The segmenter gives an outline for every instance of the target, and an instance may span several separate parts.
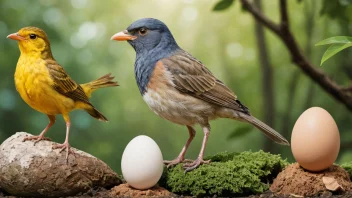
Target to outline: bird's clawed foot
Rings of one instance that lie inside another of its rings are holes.
[[[182,162],[183,162],[183,159],[182,159],[178,157],[173,160],[164,160],[163,163],[168,167],[166,168],[170,168],[173,167]]]
[[[28,141],[35,140],[34,143],[34,145],[40,141],[44,140],[51,141],[51,139],[47,137],[44,137],[43,135],[39,135],[37,136],[33,136],[25,137],[23,140],[23,142]]]
[[[185,158],[178,156],[180,157],[178,157],[173,160],[164,160],[163,162],[167,167],[168,168],[174,167],[175,166],[180,163],[191,163],[194,161],[189,159],[183,159]]]
[[[195,160],[194,161],[190,160],[192,162],[187,163],[185,159],[184,163],[185,162],[186,162],[183,166],[184,170],[185,168],[185,173],[193,170],[200,166],[202,164],[206,164],[210,163],[210,160],[202,160],[204,159],[199,157]]]
[[[60,144],[55,145],[51,148],[56,149],[61,149],[60,152],[60,153],[65,150],[66,150],[66,162],[68,162],[68,156],[69,154],[73,154],[76,158],[74,151],[72,151],[71,147],[68,142],[64,142],[66,143]]]

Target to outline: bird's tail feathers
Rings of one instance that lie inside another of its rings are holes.
[[[288,141],[280,134],[276,131],[261,121],[250,115],[242,114],[241,113],[240,118],[252,124],[267,136],[274,141],[279,144],[286,145],[290,145]]]
[[[96,119],[97,119],[101,121],[107,122],[108,120],[103,114],[98,111],[95,107],[91,106],[90,108],[85,109],[86,112],[90,114],[90,115]]]
[[[91,96],[91,93],[97,89],[107,87],[118,86],[118,84],[116,81],[112,81],[114,78],[115,77],[110,75],[112,74],[110,73],[88,83],[82,84],[81,85],[86,95],[89,97]]]

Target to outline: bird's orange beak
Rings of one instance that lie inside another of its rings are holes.
[[[25,40],[25,38],[21,36],[17,33],[14,33],[9,35],[8,34],[7,38],[19,41],[24,40]]]
[[[130,35],[127,30],[125,30],[120,32],[119,32],[112,36],[111,39],[112,40],[122,41],[133,40],[137,38],[137,36]]]

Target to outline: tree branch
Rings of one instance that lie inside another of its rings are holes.
[[[341,89],[344,91],[348,91],[352,92],[352,86],[344,88]]]
[[[280,12],[281,20],[281,24],[280,24],[282,28],[288,29],[289,27],[289,23],[287,9],[287,1],[285,0],[280,0]]]
[[[271,21],[270,20],[270,19],[266,17],[263,13],[253,6],[246,0],[241,0],[242,3],[245,9],[246,8],[255,18],[265,26],[274,32],[274,33],[279,34],[280,32],[280,27],[276,24]]]
[[[294,63],[308,76],[314,81],[319,84],[321,88],[322,88],[333,97],[338,101],[342,103],[352,112],[352,93],[343,89],[343,88],[334,81],[328,77],[325,73],[312,64],[302,53],[297,43],[288,26],[286,27],[281,25],[279,26],[273,22],[268,18],[251,3],[248,2],[248,0],[241,0],[242,6],[252,14],[254,18],[276,34],[283,42],[285,44],[291,55],[293,63]],[[288,20],[287,11],[286,0],[280,0],[280,10],[282,23]]]

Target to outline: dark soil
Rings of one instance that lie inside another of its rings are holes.
[[[92,189],[86,193],[73,196],[68,198],[85,198],[89,197],[100,198],[105,198],[128,197],[172,197],[179,198],[177,197],[187,198],[187,196],[182,196],[173,194],[169,192],[165,189],[161,187],[155,187],[149,190],[142,191],[130,188],[127,184],[122,184],[109,190],[102,188]],[[260,195],[254,195],[248,197],[250,198],[294,198],[300,196],[289,195],[285,195],[275,194],[269,191]],[[313,197],[335,198],[352,197],[352,192],[347,192],[341,195],[337,195],[333,193],[328,191],[322,192]],[[0,188],[0,198],[4,197],[5,198],[17,198],[14,196],[10,196]],[[123,192],[129,194],[122,194]]]
[[[1,186],[0,187],[0,197],[3,198],[1,197],[11,198],[15,198],[15,196],[11,196],[6,192],[3,190]]]
[[[251,198],[295,198],[302,197],[304,196],[300,196],[292,194],[288,195],[276,194],[269,191],[269,192],[264,193],[260,195],[253,195],[248,197]],[[324,191],[312,197],[316,197],[331,198],[345,198],[352,197],[352,192],[345,192],[345,193],[340,195],[336,195],[332,192],[328,191]]]
[[[335,165],[331,166],[327,171],[316,173],[312,173],[304,170],[297,164],[291,164],[282,171],[274,181],[271,187],[271,191],[266,192],[260,195],[252,195],[248,198],[293,198],[306,196],[330,198],[352,197],[352,184],[346,171],[340,167]],[[189,196],[176,195],[161,187],[157,186],[147,190],[138,190],[131,187],[126,183],[114,187],[110,189],[100,188],[92,189],[85,193],[70,197],[71,198],[80,198],[91,197],[98,198],[133,197],[180,197],[184,198]],[[337,181],[344,189],[344,191],[341,190],[333,192],[326,189],[322,181],[322,176],[334,177]],[[0,197],[15,198],[4,191],[0,185]]]

